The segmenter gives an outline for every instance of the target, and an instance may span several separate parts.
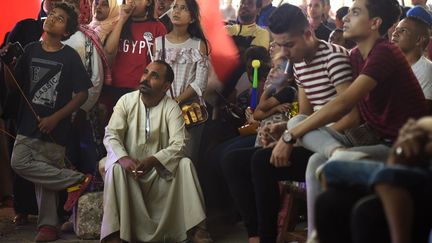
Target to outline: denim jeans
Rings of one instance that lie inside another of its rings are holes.
[[[299,144],[316,153],[310,157],[306,170],[306,174],[307,204],[308,226],[308,235],[315,229],[315,221],[314,216],[315,212],[314,207],[317,195],[321,192],[321,186],[315,175],[317,168],[326,162],[335,148],[345,147],[352,151],[359,151],[368,154],[372,160],[385,161],[390,149],[388,146],[382,144],[367,146],[353,147],[353,145],[346,136],[328,127],[323,127],[309,132],[300,139],[298,140]],[[305,115],[298,115],[290,120],[287,125],[288,129],[291,129],[308,117]]]
[[[322,243],[329,242],[333,243],[344,242],[366,242],[375,243],[390,242],[387,223],[381,201],[377,196],[372,194],[372,186],[378,183],[383,183],[405,188],[409,191],[414,203],[414,210],[412,226],[412,242],[426,242],[432,224],[430,216],[432,196],[432,172],[426,168],[397,165],[386,165],[380,162],[359,160],[361,161],[331,161],[324,167],[323,172],[329,188],[317,198],[316,221],[319,236]]]
[[[327,185],[342,185],[345,187],[358,186],[367,190],[370,184],[372,179],[377,172],[385,168],[385,164],[386,163],[382,162],[363,160],[357,161],[331,161],[324,166],[323,170],[323,174],[326,180]]]

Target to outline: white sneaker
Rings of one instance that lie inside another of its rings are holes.
[[[305,242],[308,243],[319,243],[318,235],[316,230],[313,230],[310,235],[311,236],[307,238],[309,239]]]
[[[343,161],[352,161],[364,159],[368,157],[369,155],[365,153],[357,151],[345,150],[336,150],[329,159],[328,161],[338,160]]]

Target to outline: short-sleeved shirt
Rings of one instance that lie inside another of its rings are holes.
[[[143,73],[145,68],[151,61],[151,57],[149,57],[155,53],[151,53],[155,40],[158,36],[162,36],[166,34],[166,27],[159,21],[136,21],[131,23],[132,38],[124,39],[120,39],[117,53],[112,65],[112,77],[113,79],[112,86],[117,87],[134,89],[138,87],[139,81]]]
[[[269,47],[270,39],[270,35],[268,31],[266,29],[259,27],[257,24],[253,23],[255,24],[246,25],[242,25],[238,24],[227,26],[226,28],[230,36],[251,36],[255,38],[251,41],[251,45],[266,47],[264,48],[268,49]]]
[[[53,52],[46,52],[42,47],[41,42],[34,42],[27,46],[23,55],[18,61],[15,70],[16,77],[20,82],[27,98],[38,116],[42,118],[52,115],[70,102],[74,93],[89,89],[92,85],[79,56],[77,52],[69,46],[65,45],[59,51]],[[67,132],[70,131],[70,117],[65,118],[59,122],[49,135],[56,141],[54,141],[47,135],[40,132],[36,118],[26,102],[21,102],[20,109],[18,116],[18,134],[33,138],[37,138],[49,142],[53,142],[64,146],[66,144]]]
[[[208,79],[209,61],[208,57],[200,52],[201,39],[195,38],[190,38],[182,43],[173,43],[163,36],[156,38],[155,44],[156,42],[155,60],[162,60],[165,52],[165,60],[172,68],[174,72],[174,80],[171,86],[174,97],[175,98],[181,95],[189,85],[194,90],[198,97],[202,97],[207,86]],[[165,38],[165,51],[163,51],[162,42],[162,38]],[[171,91],[167,91],[167,95],[171,97]],[[202,103],[204,104],[204,100],[202,99]]]
[[[423,55],[418,61],[411,66],[412,69],[416,77],[419,82],[424,94],[426,99],[428,100],[432,100],[432,62],[425,57]]]
[[[395,140],[399,130],[409,118],[418,118],[427,114],[427,104],[419,83],[400,48],[382,38],[377,41],[365,61],[357,48],[352,50],[350,57],[353,68],[354,77],[363,74],[375,80],[376,84],[375,88],[365,97],[361,101],[358,106],[362,119],[384,139]]]
[[[328,43],[324,41],[319,41],[319,47],[312,61],[308,63],[304,62],[294,64],[294,76],[298,86],[304,89],[304,91],[309,101],[312,104],[314,112],[318,110],[328,102],[336,97],[337,94],[336,87],[337,86],[343,83],[352,81],[352,74],[350,62],[347,50],[340,46]]]

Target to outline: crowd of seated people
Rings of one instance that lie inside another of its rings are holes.
[[[431,148],[432,126],[432,63],[430,59],[432,15],[426,1],[413,1],[413,8],[403,7],[395,0],[354,0],[350,6],[338,9],[335,21],[329,16],[330,0],[307,0],[304,8],[286,3],[275,7],[269,0],[240,0],[239,10],[234,14],[230,0],[225,10],[226,33],[237,48],[238,65],[222,85],[211,86],[212,60],[212,39],[208,39],[201,19],[206,16],[197,0],[95,0],[44,0],[37,19],[23,19],[9,32],[0,50],[0,103],[1,201],[12,195],[15,214],[13,221],[16,226],[29,224],[28,215],[38,215],[36,242],[46,242],[58,240],[62,231],[73,231],[77,223],[75,215],[78,199],[87,192],[103,191],[103,213],[100,232],[100,242],[213,242],[206,223],[209,210],[216,209],[235,221],[240,220],[244,223],[249,243],[284,242],[278,231],[278,216],[281,206],[280,181],[306,182],[307,242],[389,242],[396,243],[427,242],[432,228],[431,211],[432,195]],[[207,94],[215,94],[216,100],[206,100]]]

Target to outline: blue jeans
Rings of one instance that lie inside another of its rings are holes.
[[[323,164],[326,163],[332,152],[335,148],[345,147],[353,151],[359,151],[368,154],[373,159],[379,161],[385,161],[388,155],[389,147],[385,145],[381,144],[369,146],[352,147],[354,146],[346,136],[328,127],[322,127],[309,132],[299,139],[299,143],[305,148],[314,152],[316,152],[310,158],[307,165],[305,178],[307,190],[307,204],[308,226],[308,233],[310,234],[315,228],[314,221],[316,197],[321,193],[321,186],[315,175],[317,168]],[[308,117],[305,115],[298,115],[288,121],[288,129],[291,129]]]
[[[327,184],[330,185],[357,186],[367,189],[371,186],[380,183],[386,183],[409,188],[415,190],[417,186],[424,186],[431,182],[431,172],[418,167],[410,167],[399,165],[389,166],[381,162],[363,160],[358,161],[332,161],[325,165],[323,171]]]

